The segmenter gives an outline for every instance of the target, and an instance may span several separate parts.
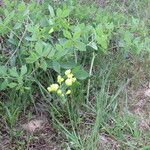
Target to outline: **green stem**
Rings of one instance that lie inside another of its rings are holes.
[[[89,77],[88,81],[87,94],[86,99],[88,104],[89,100],[89,94],[91,81],[90,76],[91,78],[93,66],[94,65],[95,55],[96,57],[95,52],[92,53],[92,58],[89,72]]]

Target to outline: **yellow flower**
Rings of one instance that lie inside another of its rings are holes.
[[[72,79],[73,84],[76,80],[75,76],[73,79],[72,77]]]
[[[64,80],[64,78],[63,78],[59,75],[58,74],[57,81],[60,85]]]
[[[66,92],[66,96],[67,95],[71,94],[71,90],[69,90]]]
[[[73,74],[71,73],[69,74],[67,74],[68,79],[69,78],[72,78],[73,76]]]
[[[65,83],[67,86],[71,86],[72,84],[72,79],[66,79]]]
[[[71,73],[71,72],[70,68],[69,70],[66,70],[65,73],[66,76]]]
[[[46,89],[50,92],[56,92],[58,90],[59,86],[58,84],[52,84],[51,86]]]
[[[62,95],[62,90],[59,89],[57,92],[58,95]]]

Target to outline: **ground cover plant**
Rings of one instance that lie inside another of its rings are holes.
[[[57,149],[74,150],[99,150],[103,149],[126,150],[146,150],[150,149],[150,136],[149,132],[150,128],[149,100],[150,94],[149,80],[150,44],[150,14],[149,16],[150,2],[147,0],[138,0],[134,1],[126,0],[119,1],[115,0],[107,1],[89,1],[83,0],[79,1],[75,0],[60,1],[38,0],[24,1],[16,0],[12,1],[8,0],[4,0],[0,2],[0,117],[1,121],[0,128],[0,149],[9,150],[36,150],[40,149],[51,150]]]

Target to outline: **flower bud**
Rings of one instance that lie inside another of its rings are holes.
[[[71,72],[70,68],[69,70],[66,70],[65,73],[66,76],[71,73]]]
[[[72,79],[66,79],[65,83],[67,86],[71,86],[72,84]]]
[[[73,79],[72,77],[72,79],[73,84],[76,80],[75,76]]]
[[[58,74],[57,81],[60,85],[64,80],[64,78],[63,78],[59,75]]]
[[[62,90],[59,89],[57,92],[58,95],[62,95]]]
[[[59,86],[58,84],[52,84],[51,86],[47,88],[49,92],[56,92],[58,90]]]
[[[67,95],[71,94],[71,90],[69,90],[66,92],[66,96]]]
[[[73,76],[73,74],[71,73],[67,75],[68,78],[72,78]]]

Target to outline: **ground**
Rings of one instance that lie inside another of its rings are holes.
[[[89,71],[90,76],[83,80],[78,80],[78,89],[74,89],[75,94],[71,96],[68,96],[67,102],[63,104],[60,97],[52,96],[47,90],[47,85],[48,85],[56,80],[57,68],[53,69],[48,69],[43,73],[38,67],[37,71],[34,67],[37,65],[27,64],[28,70],[32,68],[33,69],[31,73],[35,79],[29,78],[35,81],[30,85],[30,81],[28,81],[28,75],[25,79],[31,87],[30,92],[20,95],[20,93],[12,88],[9,92],[9,89],[0,91],[0,150],[84,150],[105,150],[109,149],[116,150],[150,150],[150,74],[150,61],[149,52],[145,51],[139,55],[129,51],[122,51],[115,38],[117,32],[115,30],[112,40],[109,41],[108,52],[87,51],[87,56],[84,57],[85,53],[76,53],[75,58],[82,63],[84,70]],[[149,5],[146,5],[139,0],[135,1],[122,0],[122,1],[99,0],[94,2],[99,9],[112,12],[116,10],[116,14],[121,13],[140,19],[147,25],[143,26],[149,27]],[[0,43],[5,50],[2,57],[0,57],[1,62],[0,65],[8,59],[9,60],[11,46],[4,40],[12,36],[10,34],[3,36],[0,35]],[[28,47],[23,46],[23,51],[19,56],[20,50],[17,54],[20,60],[20,56],[27,57],[28,49],[33,46],[31,41],[31,45]],[[81,22],[85,19],[85,23],[89,22],[88,17],[84,18],[84,8],[82,13],[76,14],[79,18]],[[87,6],[87,14],[94,16],[90,9],[95,10]],[[59,33],[52,34],[54,39],[59,37]],[[79,21],[73,18],[70,22],[72,24]],[[87,5],[87,1],[83,0],[79,4]],[[92,5],[93,1],[88,1],[88,5]],[[126,28],[127,18],[125,22],[123,27]],[[26,45],[27,45],[26,40],[21,43]],[[57,1],[59,5],[62,2]],[[49,7],[50,11],[52,11],[50,5]],[[16,67],[21,66],[18,63]],[[110,17],[107,15],[106,20]],[[90,23],[95,26],[94,22]],[[23,9],[21,4],[20,9]],[[148,29],[144,31],[149,31]]]

